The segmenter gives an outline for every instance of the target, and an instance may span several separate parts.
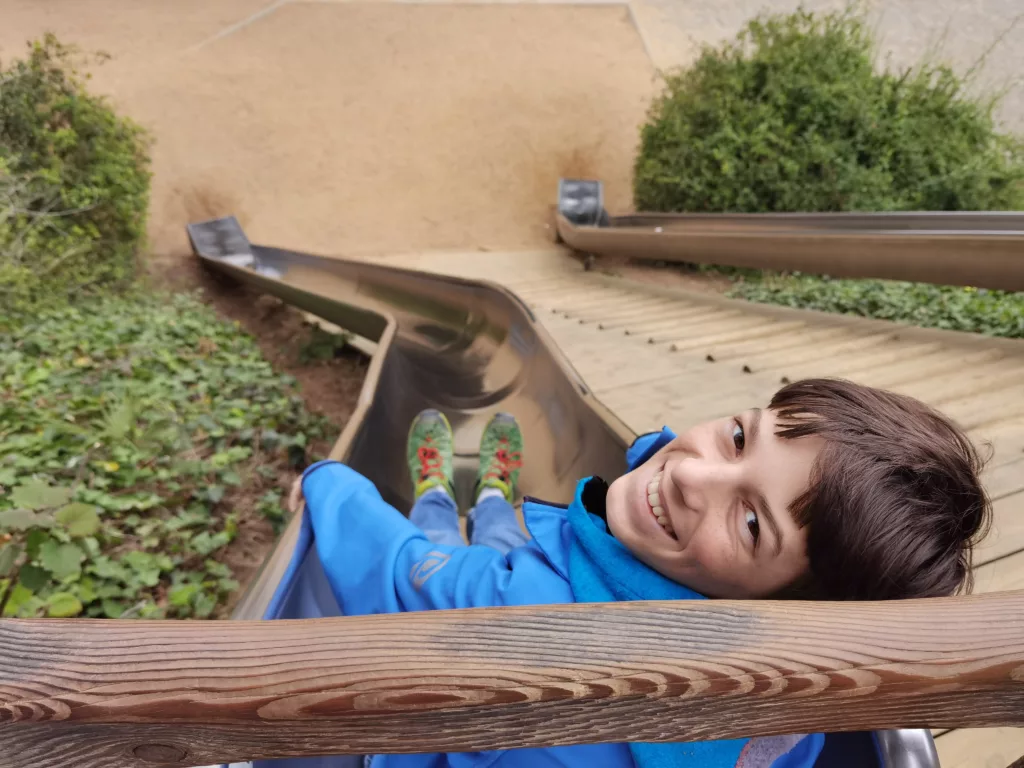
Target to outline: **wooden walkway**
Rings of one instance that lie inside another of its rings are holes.
[[[516,292],[532,309],[598,397],[637,432],[667,424],[677,429],[766,403],[783,382],[811,376],[838,376],[918,397],[954,418],[978,444],[989,442],[993,452],[983,479],[994,503],[995,528],[976,551],[976,592],[1024,589],[1024,342],[905,327],[888,323],[737,302],[709,295],[687,293],[583,271],[578,262],[559,250],[525,253],[422,254],[392,257],[386,263],[497,282]],[[1003,768],[1024,754],[1024,729],[981,729],[948,732],[937,737],[942,768]]]

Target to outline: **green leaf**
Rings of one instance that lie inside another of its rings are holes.
[[[26,552],[28,560],[35,560],[38,556],[39,549],[43,543],[49,539],[48,533],[44,530],[34,529],[27,534],[26,541]]]
[[[170,590],[168,597],[170,604],[177,607],[184,607],[189,605],[192,599],[201,589],[201,585],[197,584],[182,584]]]
[[[132,551],[125,554],[122,559],[127,565],[137,572],[153,570],[159,570],[159,564],[156,556],[146,552],[138,551]]]
[[[33,591],[19,583],[12,589],[6,606],[3,615],[6,616],[16,616],[21,608],[33,599],[34,595]]]
[[[28,509],[12,509],[0,511],[0,530],[4,530],[23,531],[35,527],[39,523],[39,518],[36,513]]]
[[[19,582],[29,590],[35,592],[40,590],[50,582],[50,574],[42,568],[33,564],[26,564],[19,570]]]
[[[131,431],[135,423],[135,411],[133,401],[127,397],[108,411],[105,418],[104,435],[114,442],[119,442],[125,439]]]
[[[62,487],[53,487],[40,480],[31,479],[13,489],[10,497],[13,504],[17,507],[33,510],[47,509],[59,506],[66,503],[71,498],[71,489]]]
[[[11,571],[22,551],[21,545],[15,542],[11,542],[0,548],[0,577],[6,576]]]
[[[215,577],[227,579],[232,577],[232,571],[227,565],[211,559],[204,561],[204,565],[208,573]]]
[[[84,554],[80,548],[74,544],[59,544],[53,541],[49,541],[41,546],[39,555],[40,563],[52,574],[55,579],[60,580],[72,575],[78,575],[81,571],[81,564],[84,559]]]
[[[58,592],[50,596],[47,600],[47,612],[50,617],[63,618],[76,616],[82,612],[83,606],[77,597],[72,594],[65,592]]]
[[[216,606],[216,599],[203,590],[194,596],[193,602],[194,610],[194,615],[199,618],[206,618],[211,615]]]
[[[230,542],[230,537],[226,532],[222,532],[212,535],[208,532],[204,531],[195,536],[191,541],[191,547],[200,555],[205,556],[224,546]]]
[[[127,606],[122,602],[107,598],[102,600],[101,604],[103,613],[106,617],[115,619],[120,617],[125,611]]]
[[[80,600],[84,603],[90,603],[94,601],[98,595],[96,591],[94,580],[88,577],[83,577],[77,586],[77,593]]]
[[[96,507],[85,503],[77,502],[63,507],[56,512],[55,518],[57,522],[63,526],[71,536],[79,538],[94,535],[100,528],[100,519]]]
[[[114,580],[121,582],[127,582],[130,577],[130,571],[120,562],[116,562],[105,556],[99,556],[93,560],[89,567],[90,572],[100,579]]]

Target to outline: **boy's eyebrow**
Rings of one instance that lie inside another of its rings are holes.
[[[768,503],[767,499],[762,493],[758,493],[755,502],[759,510],[762,517],[764,518],[772,532],[774,541],[773,556],[777,557],[781,553],[783,541],[781,532],[776,519]]]
[[[756,444],[759,434],[762,412],[762,408],[751,408],[751,419],[749,429],[749,439],[752,444]]]
[[[781,552],[783,542],[780,528],[767,500],[763,493],[759,493],[755,501],[761,515],[765,520],[773,535],[774,543],[774,556],[778,556]],[[748,436],[752,445],[756,444],[758,437],[763,411],[759,408],[752,408]]]

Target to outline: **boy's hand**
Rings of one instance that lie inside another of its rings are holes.
[[[289,512],[293,515],[298,513],[304,501],[302,490],[302,476],[300,475],[293,483],[289,495],[287,504]]]

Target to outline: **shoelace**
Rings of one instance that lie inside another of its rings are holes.
[[[522,467],[521,453],[517,451],[507,451],[508,438],[500,438],[499,442],[502,446],[496,450],[490,466],[483,476],[483,480],[496,478],[504,482],[508,482],[511,472]]]
[[[419,446],[417,450],[417,457],[420,463],[420,482],[432,477],[444,480],[446,479],[443,467],[443,460],[437,448],[433,445],[430,437],[426,437],[423,445]]]

